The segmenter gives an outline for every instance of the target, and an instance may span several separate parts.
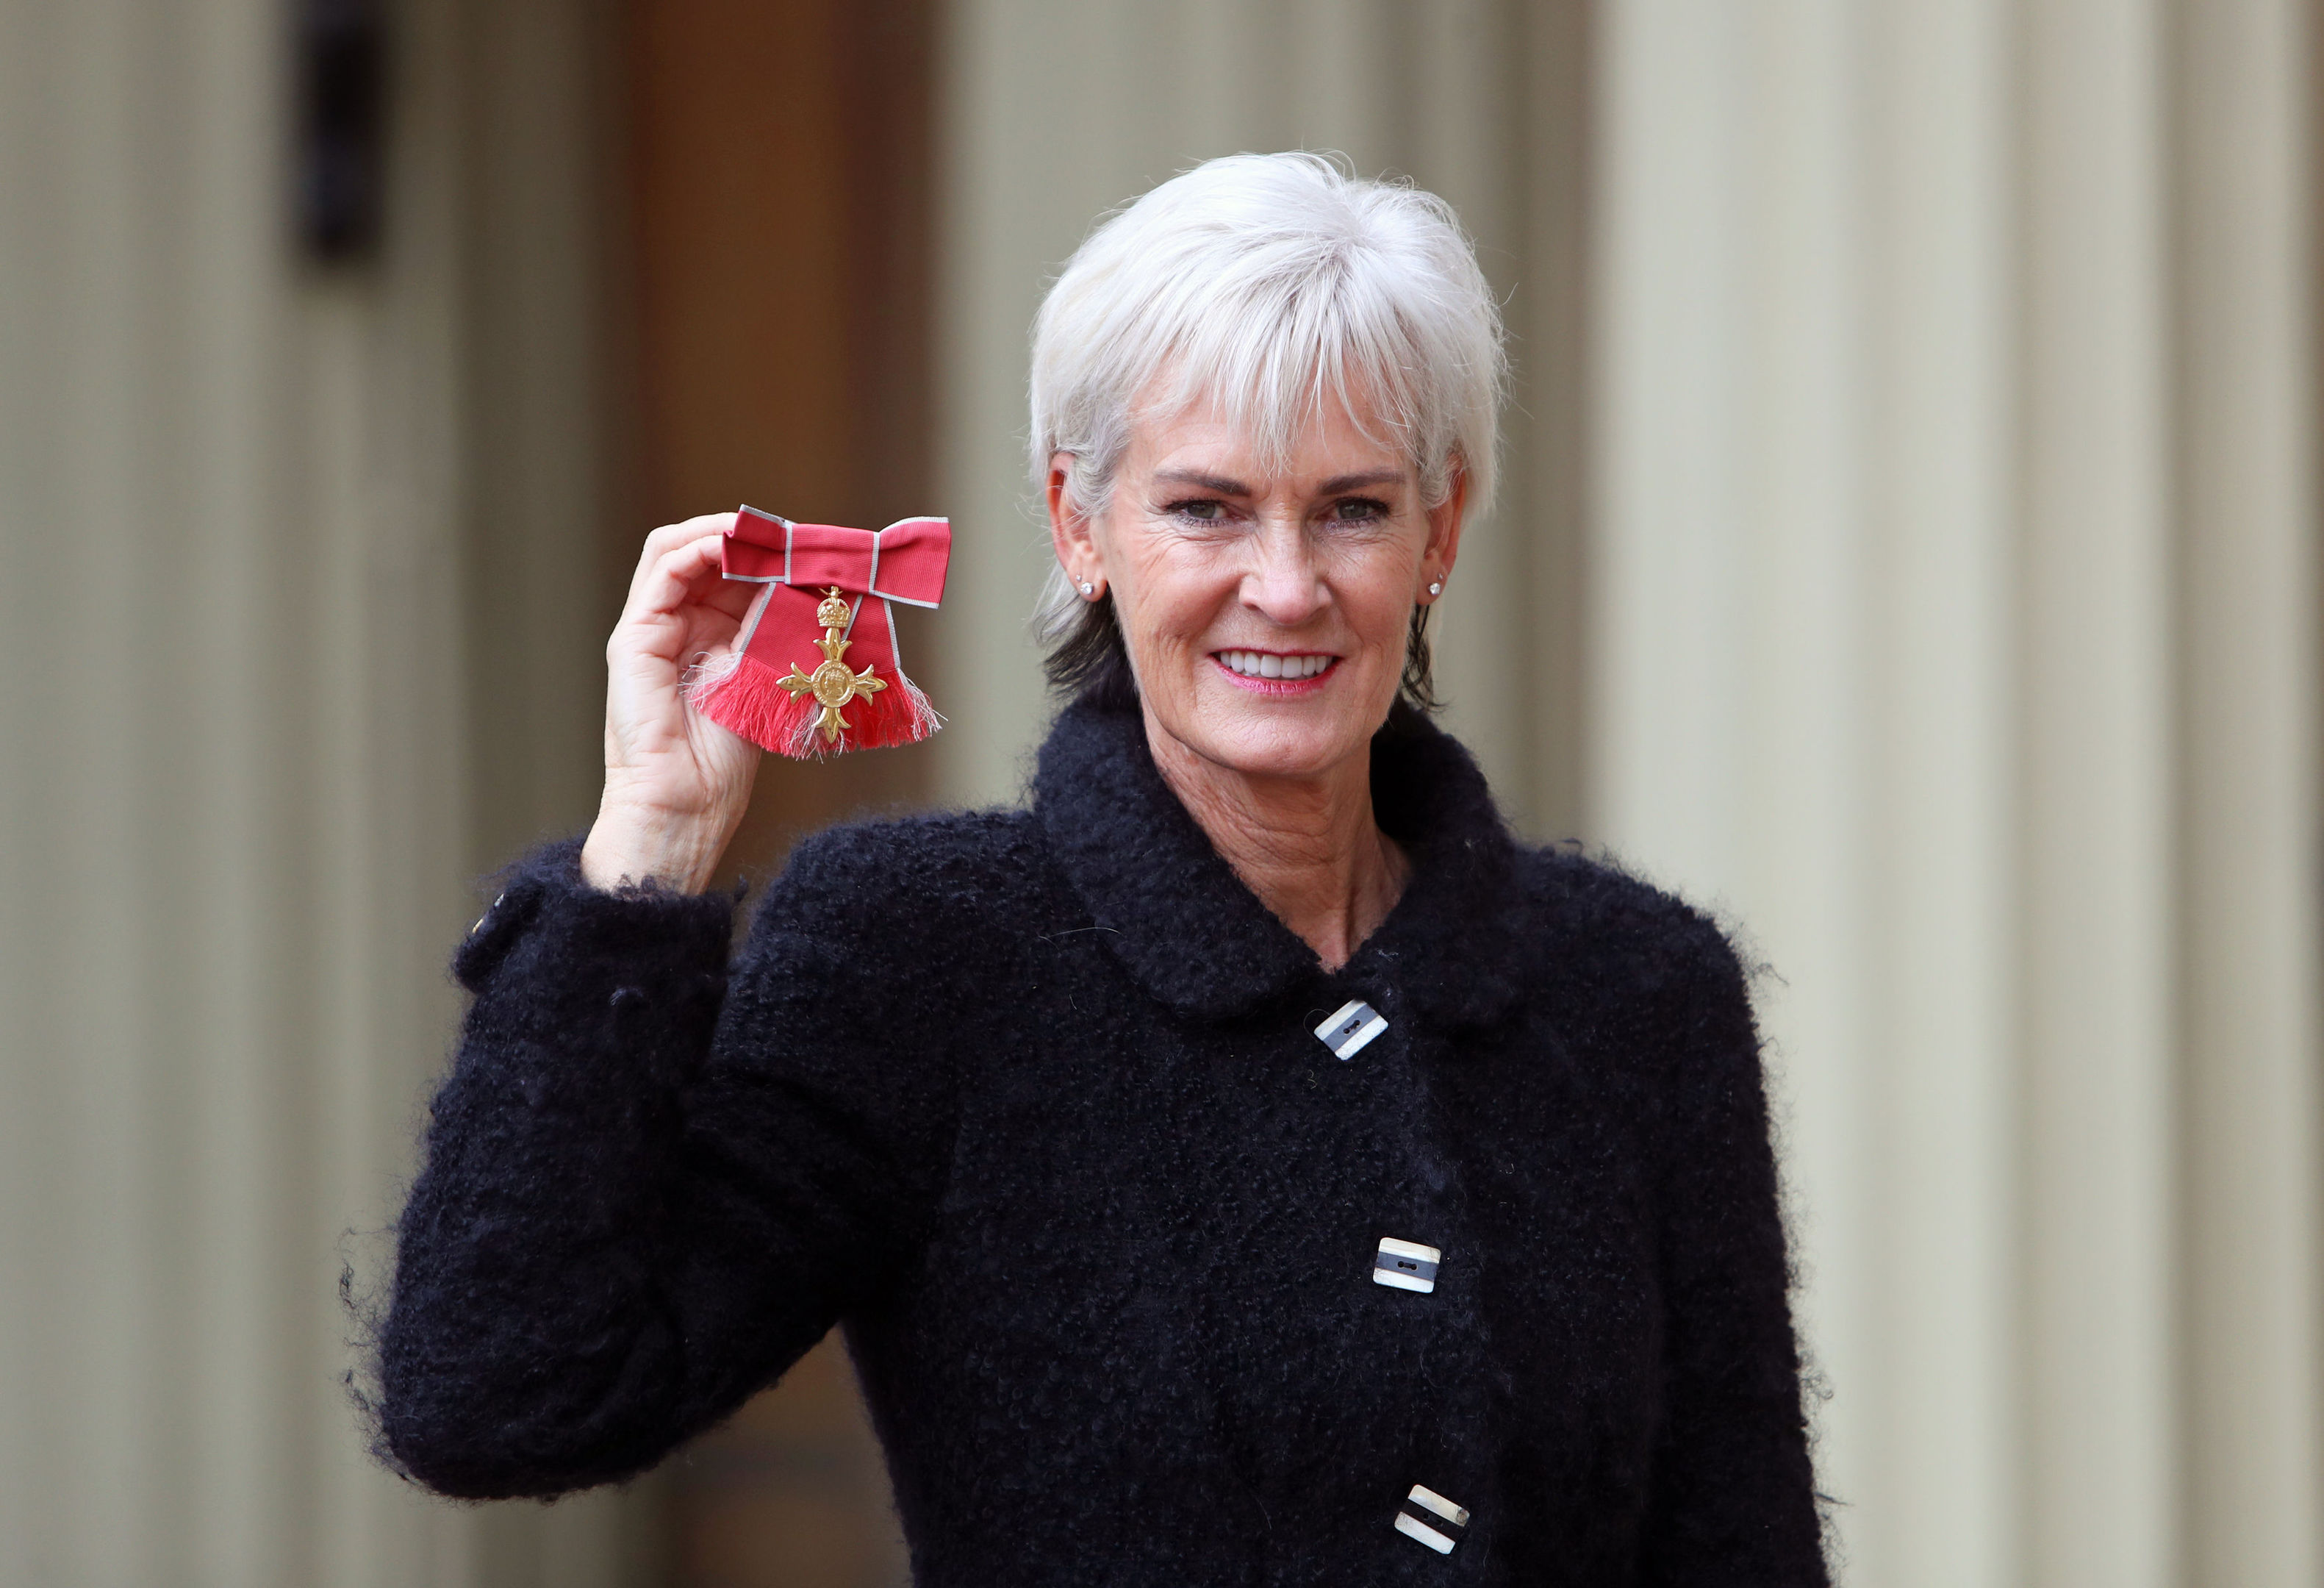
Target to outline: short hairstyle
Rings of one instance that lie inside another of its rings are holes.
[[[1489,510],[1498,481],[1498,417],[1507,369],[1499,306],[1452,210],[1442,198],[1401,182],[1357,179],[1333,158],[1307,152],[1222,156],[1185,171],[1102,220],[1070,258],[1035,319],[1031,350],[1029,462],[1037,489],[1045,485],[1052,455],[1071,454],[1065,493],[1081,512],[1107,508],[1140,395],[1159,381],[1161,411],[1210,401],[1268,456],[1281,459],[1329,399],[1364,422],[1352,400],[1359,391],[1414,459],[1426,507],[1443,503],[1457,467],[1467,474],[1466,515]],[[1053,685],[1134,700],[1127,654],[1110,595],[1086,604],[1060,568],[1054,570],[1035,617]],[[1424,605],[1415,607],[1403,689],[1416,706],[1432,706]]]

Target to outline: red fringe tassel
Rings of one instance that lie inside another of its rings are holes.
[[[880,674],[888,687],[867,697],[860,695],[841,710],[846,726],[837,741],[827,741],[818,726],[820,709],[807,694],[795,697],[778,681],[785,676],[746,651],[737,656],[729,669],[715,675],[698,673],[687,685],[693,705],[706,717],[765,750],[795,759],[816,760],[856,750],[895,746],[925,741],[943,722],[919,688],[898,669]]]

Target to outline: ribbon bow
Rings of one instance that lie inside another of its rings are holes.
[[[744,505],[721,547],[723,577],[764,586],[743,620],[732,660],[689,680],[689,697],[706,716],[767,750],[798,758],[918,742],[935,731],[942,720],[900,667],[890,603],[934,608],[941,602],[950,553],[949,521],[940,518],[906,519],[878,531],[791,522]]]

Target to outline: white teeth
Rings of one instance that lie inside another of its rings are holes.
[[[1249,651],[1229,651],[1216,653],[1220,660],[1240,676],[1258,678],[1298,680],[1319,675],[1330,666],[1333,659],[1328,655],[1308,654],[1288,656]]]

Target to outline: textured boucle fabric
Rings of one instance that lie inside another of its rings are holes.
[[[475,999],[401,1230],[400,1271],[380,1344],[384,1442],[410,1476],[454,1496],[549,1495],[636,1473],[772,1380],[835,1322],[843,1323],[887,1453],[918,1582],[927,1588],[1032,1584],[1820,1584],[1824,1583],[1757,1040],[1741,968],[1717,930],[1678,902],[1579,855],[1514,844],[1459,745],[1401,710],[1374,743],[1376,808],[1415,862],[1406,896],[1345,966],[1331,972],[1242,885],[1158,777],[1137,716],[1080,705],[1064,714],[1042,753],[1032,808],[847,826],[802,844],[730,963],[730,900],[587,890],[567,844],[529,860],[455,962]],[[1417,1482],[1471,1513],[1450,1556],[1396,1531],[1398,1504]],[[1372,1282],[1382,1236],[1442,1249],[1433,1294]],[[1351,998],[1386,1016],[1387,1031],[1344,1062],[1313,1030]]]

